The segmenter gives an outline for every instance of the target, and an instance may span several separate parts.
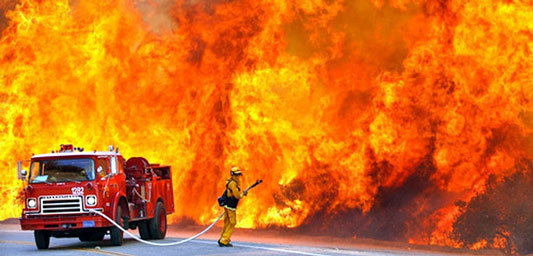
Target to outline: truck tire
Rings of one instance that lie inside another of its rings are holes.
[[[162,202],[158,202],[156,205],[156,209],[154,218],[150,219],[149,222],[150,233],[152,238],[155,239],[164,239],[166,234],[167,226],[166,216],[166,212],[164,204]]]
[[[146,240],[152,239],[150,232],[150,230],[148,226],[148,221],[146,220],[141,220],[143,221],[139,221],[138,224],[139,232],[141,239]]]
[[[42,230],[35,230],[34,233],[35,242],[38,249],[46,249],[49,247],[50,237],[50,233],[46,231]]]
[[[92,241],[102,241],[105,235],[105,232],[95,231],[95,232],[84,234],[83,234],[79,236],[79,240],[83,242]]]
[[[111,241],[112,245],[119,246],[123,244],[123,231],[118,228],[119,227],[114,226],[110,229],[110,233]],[[123,219],[121,215],[122,209],[119,204],[118,208],[117,206],[117,211],[115,221],[118,224],[122,227],[124,227],[124,223]]]

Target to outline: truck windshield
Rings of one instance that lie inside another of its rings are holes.
[[[34,160],[31,164],[29,182],[32,183],[64,182],[73,181],[80,181],[95,180],[95,175],[94,160],[90,158],[83,158],[79,159],[64,159],[42,160]]]

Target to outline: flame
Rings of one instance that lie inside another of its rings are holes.
[[[18,195],[23,183],[16,181],[15,162],[33,154],[46,152],[62,143],[71,143],[89,149],[101,149],[110,144],[118,145],[124,156],[143,156],[151,161],[172,165],[176,209],[172,221],[188,218],[202,224],[210,222],[219,212],[214,200],[222,192],[230,166],[239,165],[245,172],[245,185],[261,177],[265,182],[240,203],[238,226],[246,228],[279,226],[291,228],[316,226],[315,231],[336,230],[351,237],[380,237],[417,243],[462,246],[448,235],[459,210],[454,204],[458,200],[469,201],[475,193],[479,193],[490,175],[502,178],[512,174],[514,164],[521,158],[533,159],[533,92],[530,88],[533,75],[533,8],[530,2],[452,1],[248,1],[158,0],[38,1],[0,1],[0,113],[0,168],[5,170],[0,185],[0,220],[19,216],[22,203]],[[484,247],[488,243],[480,241],[474,248]],[[336,226],[338,219],[350,224]]]

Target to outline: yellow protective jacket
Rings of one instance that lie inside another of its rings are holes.
[[[226,205],[224,207],[231,210],[235,211],[237,207],[239,200],[240,199],[244,197],[244,195],[240,188],[240,184],[235,180],[230,178],[229,180],[228,178],[227,189],[227,196],[228,200]]]

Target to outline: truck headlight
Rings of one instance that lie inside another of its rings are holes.
[[[90,195],[86,196],[86,202],[87,206],[95,206],[97,202],[97,199],[95,195]]]
[[[27,207],[30,209],[35,209],[37,205],[37,202],[35,198],[29,198],[27,201]]]

